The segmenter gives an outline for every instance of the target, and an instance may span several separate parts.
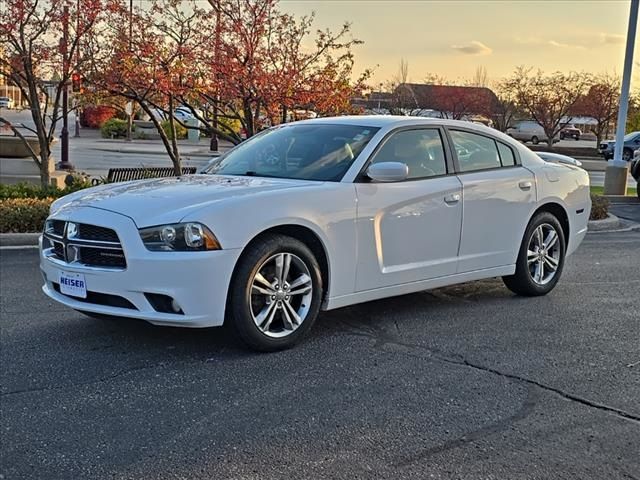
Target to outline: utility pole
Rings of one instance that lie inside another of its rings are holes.
[[[75,68],[77,69],[80,62],[80,0],[77,0],[76,11],[76,37],[77,39],[75,61]],[[78,99],[76,94],[74,94],[74,107],[75,129],[74,137],[80,137],[79,107],[78,103]]]
[[[221,31],[220,26],[220,21],[221,17],[220,12],[220,1],[216,0],[216,24],[215,28],[214,51],[215,81],[216,83],[215,88],[216,90],[214,102],[213,123],[213,129],[210,144],[210,151],[218,151],[219,147],[218,136],[216,130],[218,127],[218,111],[220,98],[219,97],[219,84],[220,80],[219,71],[219,60],[220,38]]]
[[[133,115],[133,102],[130,100],[125,107],[127,115],[127,134],[126,141],[132,141]],[[132,48],[132,31],[133,9],[133,0],[129,0],[129,36],[128,40],[129,44],[129,51],[131,54]]]
[[[639,0],[631,0],[628,29],[627,34],[625,57],[617,124],[614,155],[613,159],[609,160],[605,173],[604,192],[607,195],[626,195],[627,189],[628,163],[622,159],[623,147],[628,107],[630,83],[634,51],[638,14]]]
[[[68,5],[65,4],[63,8],[63,38],[62,45],[63,67],[62,77],[64,82],[62,86],[62,109],[63,125],[61,133],[61,161],[57,167],[62,170],[73,170],[73,166],[69,161],[69,141],[68,118],[68,84],[69,70],[68,47],[69,12]]]

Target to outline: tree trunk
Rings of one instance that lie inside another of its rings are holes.
[[[174,172],[176,176],[180,176],[182,174],[181,167],[181,161],[178,147],[177,138],[177,134],[175,125],[174,110],[174,99],[172,93],[169,96],[169,121],[171,136],[171,146],[173,153],[172,159],[174,167]]]
[[[174,171],[177,175],[181,175],[181,163],[178,149],[176,143],[174,151],[173,145],[163,128],[161,123],[153,114],[150,107],[142,100],[136,100],[142,109],[150,118],[160,136],[166,151],[170,158],[174,167]]]

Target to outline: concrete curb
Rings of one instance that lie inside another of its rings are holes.
[[[41,234],[39,233],[0,233],[0,247],[32,246],[38,246],[38,239]]]
[[[609,213],[605,219],[599,220],[589,220],[588,225],[588,231],[590,232],[609,231],[619,229],[621,225],[620,219],[616,216]]]

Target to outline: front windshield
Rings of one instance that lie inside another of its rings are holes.
[[[628,142],[634,140],[637,135],[638,137],[638,132],[631,132],[633,133],[626,134],[624,137],[624,142]]]
[[[240,145],[228,153],[214,160],[204,169],[204,173],[227,175],[239,175],[286,178],[321,181],[340,181],[346,172],[377,131],[377,128],[353,125],[321,124],[302,124],[281,126],[262,133]]]

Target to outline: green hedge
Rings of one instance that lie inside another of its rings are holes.
[[[187,128],[181,125],[178,121],[174,121],[177,139],[183,139],[187,138]],[[171,128],[169,120],[164,120],[161,124],[162,128],[169,139],[172,140],[173,134],[172,136]]]
[[[38,185],[22,183],[11,185],[0,184],[0,200],[22,198],[32,198],[36,199],[53,198],[58,198],[81,189],[88,188],[92,184],[81,178],[75,176],[70,186],[61,189],[52,186],[44,188]]]
[[[101,136],[104,138],[126,138],[128,130],[128,121],[116,118],[111,118],[104,123],[101,128]]]
[[[36,232],[42,231],[44,223],[49,213],[50,204],[56,199],[52,198],[11,198],[0,200],[0,233],[13,233]]]

